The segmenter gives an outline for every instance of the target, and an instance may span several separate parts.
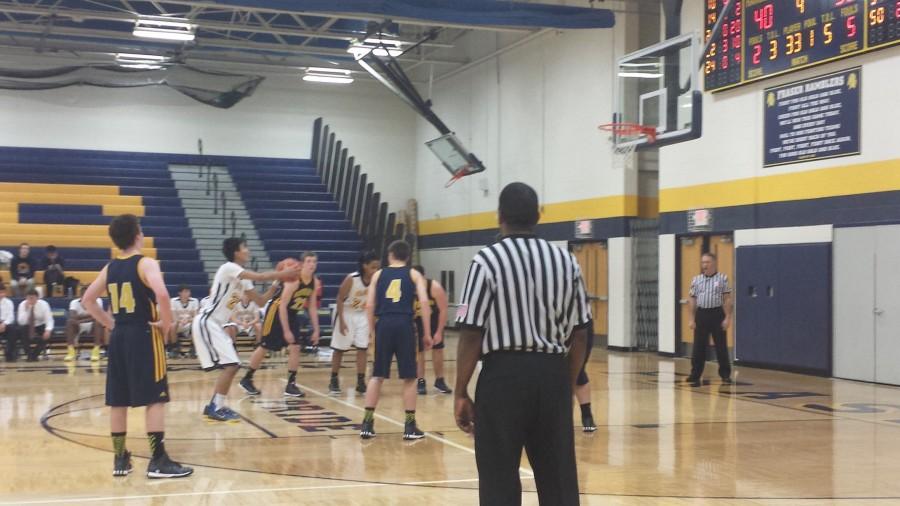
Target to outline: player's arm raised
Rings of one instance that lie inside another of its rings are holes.
[[[275,280],[264,293],[259,293],[254,288],[246,290],[245,293],[251,301],[262,307],[273,297],[281,281]],[[276,271],[280,273],[287,271]]]
[[[437,344],[443,341],[444,330],[447,322],[448,301],[447,292],[437,280],[432,281],[431,290],[436,302],[438,314],[438,322],[433,337],[434,344]]]
[[[352,286],[352,276],[348,275],[341,284],[337,295],[335,315],[335,321],[337,324],[340,333],[346,335],[347,331],[347,327],[343,315],[343,311],[344,301],[347,297]]]
[[[366,312],[369,328],[370,336],[374,336],[375,328],[375,315],[377,291],[378,281],[382,270],[378,270],[371,278],[367,292]]]
[[[281,324],[283,336],[286,342],[290,345],[296,344],[296,339],[290,326],[288,314],[292,296],[299,286],[299,281],[291,281],[285,283],[280,300],[278,311],[278,317]]]
[[[412,270],[411,275],[413,282],[415,283],[417,295],[421,308],[421,318],[424,323],[423,328],[423,345],[426,350],[431,348],[433,343],[432,339],[430,326],[431,310],[429,303],[427,288],[427,283],[424,277],[418,271]]]
[[[154,323],[165,335],[169,332],[173,324],[173,317],[171,307],[171,300],[158,262],[152,258],[144,257],[138,262],[138,272],[147,285],[154,293],[159,306],[160,318],[158,322]]]
[[[244,270],[238,275],[239,279],[244,279],[256,282],[267,281],[271,281],[282,278],[286,279],[290,278],[299,277],[301,270],[300,266],[292,269],[287,269],[279,271],[273,271],[257,272],[249,270]]]
[[[97,299],[106,291],[107,277],[107,267],[104,267],[99,274],[82,295],[82,306],[93,318],[105,328],[110,329],[114,328],[114,321],[110,312],[104,312],[102,307],[97,304]]]

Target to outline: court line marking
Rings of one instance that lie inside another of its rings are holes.
[[[331,400],[340,404],[358,411],[365,412],[365,408],[360,407],[352,403],[331,396],[302,384],[297,383],[297,385],[323,398]],[[473,454],[475,454],[475,450],[442,437],[437,436],[430,432],[424,432],[426,437],[442,443],[454,448]],[[376,413],[375,416],[376,417],[403,428],[405,424],[384,415]],[[531,478],[535,475],[532,470],[519,466],[519,472],[527,475],[519,478]]]
[[[315,490],[331,490],[378,487],[378,488],[401,485],[431,485],[478,482],[478,478],[465,479],[407,482],[393,484],[376,482],[340,485],[315,485],[295,487],[261,488],[256,489],[203,491],[137,495],[133,496],[118,496],[66,498],[9,502],[0,502],[0,505],[54,504],[65,503],[81,503],[120,500],[133,500],[180,497],[213,496],[231,494],[269,493]]]

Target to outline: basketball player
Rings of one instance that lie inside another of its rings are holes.
[[[446,384],[444,378],[444,346],[443,334],[446,323],[448,303],[446,292],[439,282],[426,277],[426,288],[431,312],[430,327],[433,338],[432,358],[436,379],[434,385],[439,392],[445,394],[451,394],[452,390]],[[423,334],[423,322],[420,303],[416,300],[416,317],[415,321],[419,342],[417,358],[417,391],[419,395],[427,394],[425,375],[425,350],[421,341]],[[413,268],[425,277],[424,267],[418,265]]]
[[[423,438],[424,434],[416,425],[415,413],[416,403],[416,339],[413,333],[414,302],[417,297],[422,307],[423,320],[430,321],[430,311],[424,277],[408,266],[411,250],[409,244],[403,241],[395,241],[388,248],[389,267],[379,270],[373,277],[371,283],[373,289],[369,289],[366,310],[370,328],[375,330],[375,361],[365,400],[365,414],[360,435],[363,440],[375,437],[374,416],[384,379],[389,377],[392,357],[397,356],[398,377],[403,380],[403,399],[406,412],[403,440],[415,440]],[[425,350],[432,346],[431,328],[424,328],[422,338]],[[378,315],[377,326],[375,320]]]
[[[352,345],[356,350],[357,381],[356,392],[366,393],[365,375],[370,331],[365,309],[368,291],[372,277],[381,267],[380,258],[372,251],[366,251],[360,256],[358,270],[348,275],[342,283],[337,296],[331,344],[333,351],[331,377],[329,388],[330,393],[340,393],[339,375],[343,354],[349,350]]]
[[[591,405],[591,389],[588,377],[586,371],[586,366],[590,358],[594,342],[593,321],[591,321],[586,328],[587,336],[584,362],[577,377],[574,392],[581,411],[583,432],[588,433],[596,432],[597,427],[592,414]]]
[[[303,308],[303,312],[299,314],[299,327],[298,332],[301,337],[302,351],[305,353],[317,354],[318,350],[318,336],[316,339],[316,344],[311,343],[311,336],[308,331],[311,326],[314,334],[319,335],[320,324],[318,310],[319,304],[322,298],[323,290],[323,285],[320,279],[316,275],[318,259],[317,254],[311,251],[307,251],[302,254],[301,258],[304,270],[302,276],[303,280],[314,279],[315,285],[315,300],[308,298]],[[315,307],[310,306],[315,301]]]
[[[250,252],[245,239],[234,237],[223,240],[223,253],[228,261],[219,268],[215,276],[208,305],[200,311],[199,315],[193,322],[192,335],[196,352],[204,370],[222,369],[216,382],[212,399],[202,413],[211,420],[227,422],[238,421],[241,416],[225,406],[226,397],[240,365],[240,361],[233,342],[223,327],[228,321],[234,308],[245,293],[254,300],[271,296],[275,289],[274,284],[264,296],[260,296],[253,288],[252,282],[274,280],[283,275],[294,276],[299,275],[299,270],[273,271],[259,273],[244,269],[250,258]]]
[[[102,325],[97,324],[93,318],[84,308],[80,299],[74,299],[70,302],[68,315],[65,330],[67,342],[67,353],[64,358],[64,361],[73,361],[76,357],[76,347],[78,338],[83,335],[92,335],[94,345],[92,349],[90,360],[94,362],[100,361],[100,348],[103,343],[105,331]],[[98,300],[98,305],[102,306],[102,300]]]
[[[258,345],[262,335],[262,327],[260,321],[260,309],[258,304],[245,293],[242,296],[240,301],[233,311],[229,322],[225,327],[233,341],[239,336],[246,336],[253,337]]]
[[[286,346],[288,350],[288,380],[283,395],[290,397],[304,397],[305,393],[296,386],[296,378],[300,360],[300,347],[296,332],[299,327],[299,317],[298,312],[308,305],[312,313],[318,307],[317,296],[318,281],[315,277],[316,253],[304,252],[299,279],[286,281],[268,304],[264,320],[261,343],[251,356],[247,372],[239,384],[244,391],[253,396],[260,395],[261,391],[253,384],[253,377],[262,364],[267,352],[279,352]],[[318,317],[312,318],[313,332],[310,343],[315,347],[319,340]]]
[[[192,357],[197,356],[193,348],[191,331],[193,321],[199,312],[200,308],[200,302],[195,298],[191,297],[191,289],[186,285],[179,286],[179,298],[172,300],[172,310],[175,321],[169,340],[170,346],[169,358],[176,358],[181,356],[181,339],[187,340],[191,349],[190,353]]]
[[[146,406],[145,424],[152,453],[147,472],[148,478],[174,478],[189,476],[194,470],[172,461],[166,452],[164,444],[165,403],[169,402],[164,339],[173,323],[169,295],[157,261],[141,255],[143,236],[138,220],[133,214],[116,216],[109,225],[109,235],[122,254],[105,266],[83,295],[82,304],[95,321],[112,331],[108,352],[108,368],[106,386],[106,404],[110,407],[111,435],[115,452],[113,476],[125,476],[132,471],[131,453],[125,449],[128,407]],[[96,300],[107,290],[110,300],[110,314],[105,312]],[[157,315],[157,302],[160,308]]]

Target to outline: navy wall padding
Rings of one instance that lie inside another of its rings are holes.
[[[815,244],[760,246],[743,246],[736,249],[736,360],[754,364],[807,371],[830,375],[832,361],[831,326],[831,244]]]
[[[323,13],[369,14],[381,18],[409,18],[434,22],[434,24],[449,23],[483,26],[572,29],[610,28],[615,25],[615,14],[607,9],[563,6],[506,1],[488,0],[298,0],[217,0],[221,4],[244,7],[265,8],[308,14]]]

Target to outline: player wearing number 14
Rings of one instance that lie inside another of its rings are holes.
[[[96,321],[112,331],[108,353],[109,359],[106,386],[106,403],[110,408],[111,432],[114,454],[114,476],[125,476],[132,471],[131,453],[126,449],[127,408],[145,406],[145,424],[152,453],[147,472],[148,478],[176,478],[190,475],[194,470],[171,461],[165,450],[164,442],[165,403],[169,402],[164,338],[173,324],[170,300],[158,262],[141,254],[143,235],[137,218],[132,215],[121,215],[113,219],[109,226],[109,235],[122,254],[108,264],[84,293],[81,304]],[[111,314],[104,312],[96,302],[105,290],[109,293]]]

